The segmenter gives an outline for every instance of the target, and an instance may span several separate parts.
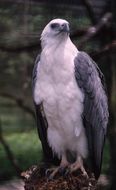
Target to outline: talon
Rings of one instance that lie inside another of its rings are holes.
[[[57,174],[59,174],[63,176],[66,176],[67,173],[66,170],[69,164],[64,154],[62,157],[62,159],[59,167],[48,169],[46,171],[46,176],[48,179],[49,180],[55,179],[53,178],[56,177]]]
[[[88,177],[88,175],[84,168],[82,159],[80,158],[82,157],[78,157],[77,161],[71,165],[69,169],[70,169],[71,174],[72,173],[80,169],[84,177],[85,176],[87,179]]]
[[[64,176],[66,177],[70,174],[70,170],[68,166],[65,171]]]
[[[58,171],[62,176],[64,176],[66,171],[66,167],[60,167]]]
[[[46,176],[48,179],[49,180],[53,180],[57,173],[58,173],[59,169],[59,166],[58,168],[54,168],[48,169],[46,171]]]
[[[52,181],[54,178],[55,177],[51,175],[48,177],[48,181]]]
[[[51,169],[47,169],[45,173],[45,175],[48,179],[53,170],[53,168]]]
[[[85,176],[88,180],[89,177],[86,171],[83,172],[83,176]],[[81,169],[81,171],[82,171],[82,170]]]

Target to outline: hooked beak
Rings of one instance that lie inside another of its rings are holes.
[[[69,33],[70,31],[70,29],[68,23],[65,23],[61,25],[59,30],[60,32],[64,32]]]

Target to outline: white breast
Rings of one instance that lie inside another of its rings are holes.
[[[78,52],[74,45],[71,50],[66,48],[62,49],[58,48],[55,52],[52,52],[52,48],[48,51],[44,51],[41,56],[41,62],[38,67],[37,76],[37,80],[35,88],[34,96],[36,104],[43,102],[44,111],[48,122],[48,140],[50,145],[55,152],[61,155],[64,150],[68,148],[74,151],[77,149],[77,141],[83,131],[85,134],[82,122],[81,115],[82,117],[84,95],[78,86],[75,79],[74,72],[74,57],[77,56]],[[85,135],[84,136],[84,141],[81,146],[86,146]],[[86,151],[82,153],[85,158]]]

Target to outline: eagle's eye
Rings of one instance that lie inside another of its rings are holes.
[[[52,23],[51,26],[52,29],[55,29],[59,27],[59,24],[57,23]]]

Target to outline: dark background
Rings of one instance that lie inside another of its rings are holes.
[[[110,117],[109,121],[107,137],[104,154],[102,172],[109,179],[110,183],[109,189],[116,189],[115,180],[116,182],[116,1],[114,0],[13,0],[0,0],[0,182],[19,176],[21,172],[30,166],[39,162],[40,162],[42,156],[41,151],[41,146],[37,135],[31,88],[31,82],[32,70],[36,56],[41,50],[39,37],[44,27],[50,20],[57,18],[62,18],[67,20],[70,22],[71,30],[71,38],[79,50],[83,50],[90,54],[92,58],[96,61],[104,74],[106,79],[108,94]]]

